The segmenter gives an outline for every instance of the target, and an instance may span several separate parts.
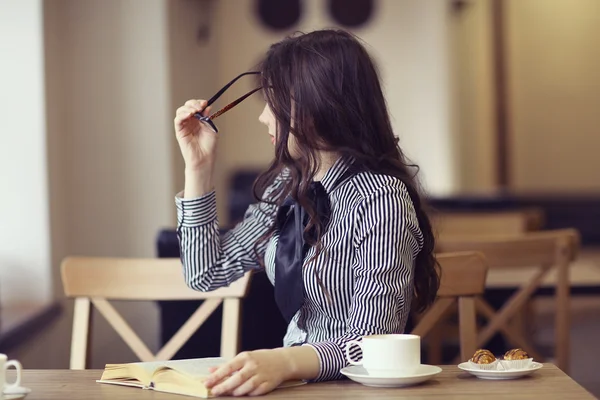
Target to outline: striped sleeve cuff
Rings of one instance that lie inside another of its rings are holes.
[[[177,210],[178,225],[184,227],[197,227],[209,224],[215,221],[217,216],[216,194],[214,190],[200,197],[189,199],[182,198],[183,192],[179,193],[175,198]]]
[[[320,364],[319,374],[318,375],[314,382],[333,380],[341,379],[343,376],[340,372],[341,369],[345,367],[348,363],[345,358],[344,350],[339,345],[334,342],[329,341],[319,342],[320,343],[305,344],[303,345],[312,347],[316,351]]]

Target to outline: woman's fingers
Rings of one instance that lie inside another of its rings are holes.
[[[231,393],[245,384],[249,380],[256,378],[257,364],[249,352],[242,352],[230,362],[220,368],[209,377],[208,387],[213,386],[213,394],[217,395],[227,393]],[[254,390],[258,383],[253,381],[255,383],[249,383],[241,389],[244,393]],[[230,377],[215,386],[215,382],[218,382],[228,376]]]
[[[216,369],[216,371],[212,372],[210,376],[205,380],[205,384],[209,389],[215,385],[231,375],[235,372],[239,370],[244,366],[244,362],[240,358],[236,357],[234,359]]]
[[[247,365],[240,370],[234,373],[227,379],[217,385],[213,388],[212,393],[215,395],[230,393],[236,396],[244,395],[254,390],[259,385],[258,378],[255,374],[256,370],[254,367]]]
[[[206,108],[207,102],[204,100],[188,100],[183,106],[179,107],[176,111],[176,116],[185,115],[190,116],[197,112],[202,111]]]
[[[274,389],[274,388],[270,382],[262,382],[262,383],[258,385],[255,389],[247,393],[248,396],[256,396],[263,395],[269,392]]]
[[[202,100],[190,99],[192,100],[188,100],[185,104],[185,106],[189,106],[194,108],[198,111],[202,110],[203,109],[207,106],[207,102],[206,100]]]
[[[258,389],[262,384],[259,379],[258,376],[254,375],[248,379],[243,383],[232,390],[231,394],[234,396],[244,396]]]
[[[190,106],[181,106],[176,112],[176,116],[187,117],[188,117],[199,111],[195,108]]]
[[[189,106],[183,106],[177,109],[175,119],[174,118],[175,123],[179,125],[193,116],[196,112],[201,111],[195,107]],[[202,110],[202,115],[209,115],[212,107],[208,107]]]

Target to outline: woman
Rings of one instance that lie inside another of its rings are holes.
[[[434,239],[430,223],[424,211],[412,169],[405,159],[393,131],[375,66],[363,46],[351,34],[336,30],[324,30],[287,38],[270,48],[261,66],[260,81],[266,104],[259,119],[267,128],[275,149],[275,157],[269,168],[256,182],[257,204],[250,206],[243,221],[223,236],[219,236],[213,185],[213,173],[218,136],[208,114],[207,101],[191,100],[178,109],[174,122],[176,134],[186,164],[185,189],[177,198],[181,250],[187,284],[195,290],[208,291],[230,284],[249,270],[264,267],[275,288],[275,299],[289,324],[282,348],[245,352],[214,371],[205,383],[214,394],[251,395],[267,393],[286,380],[299,379],[314,381],[337,379],[346,364],[344,343],[370,334],[403,333],[410,309],[423,310],[434,301],[439,284],[437,265],[433,255]]]

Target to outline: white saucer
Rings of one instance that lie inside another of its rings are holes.
[[[350,366],[343,368],[340,372],[344,375],[354,381],[370,387],[401,387],[419,384],[428,380],[442,371],[440,367],[422,364],[416,372],[408,376],[386,377],[371,375],[361,366]]]
[[[458,368],[467,372],[477,377],[482,379],[499,380],[504,380],[520,378],[526,376],[543,367],[542,363],[533,362],[528,369],[518,370],[482,370],[474,369],[470,367],[468,362],[464,362],[460,364],[459,363]]]
[[[13,400],[22,399],[26,397],[31,391],[32,390],[26,387],[20,386],[18,387],[12,388],[8,389],[8,388],[3,391],[3,395],[2,399],[5,400]]]

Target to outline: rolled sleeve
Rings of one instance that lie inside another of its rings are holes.
[[[304,346],[312,347],[315,351],[319,360],[319,373],[314,382],[339,379],[341,377],[340,370],[348,364],[345,357],[345,349],[343,349],[334,341],[327,341],[311,344],[307,344]]]
[[[216,194],[214,190],[201,197],[190,199],[186,199],[182,197],[183,193],[178,194],[175,199],[177,211],[178,222],[179,226],[189,228],[200,227],[211,223],[217,220],[217,213]]]

